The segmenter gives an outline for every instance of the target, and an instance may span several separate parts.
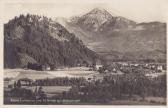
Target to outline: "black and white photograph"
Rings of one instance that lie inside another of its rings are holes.
[[[167,0],[89,0],[76,0],[62,1],[56,2],[4,2],[3,7],[3,32],[1,37],[3,40],[3,56],[1,62],[3,62],[3,78],[1,75],[3,82],[3,105],[9,105],[87,105],[98,106],[96,105],[114,106],[118,105],[159,106],[167,106],[167,49],[166,6]]]

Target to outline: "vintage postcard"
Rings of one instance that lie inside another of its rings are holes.
[[[25,105],[41,105],[46,107],[51,104],[54,107],[68,105],[75,106],[79,105],[82,106],[86,105],[91,107],[102,106],[113,107],[117,105],[124,106],[132,105],[141,106],[161,106],[166,107],[167,103],[167,62],[166,64],[167,49],[166,6],[167,0],[96,0],[44,1],[12,1],[7,0],[2,2],[2,38],[2,55],[1,62],[3,63],[2,70],[3,74],[2,79],[3,88],[2,91],[3,97],[2,102],[4,107],[11,107],[14,105],[20,106]]]

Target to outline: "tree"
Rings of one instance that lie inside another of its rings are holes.
[[[40,98],[41,102],[45,102],[44,101],[46,102],[47,97],[44,91],[43,90],[42,86],[40,86],[38,90],[39,100]]]
[[[14,88],[18,87],[17,86],[16,80],[14,83]]]
[[[19,79],[17,82],[17,87],[20,88],[21,88],[21,81]]]

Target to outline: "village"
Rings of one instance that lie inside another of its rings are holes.
[[[81,63],[83,64],[78,63],[76,67],[68,67],[58,68],[54,68],[48,65],[33,64],[29,63],[28,64],[27,69],[37,70],[42,71],[55,71],[53,70],[60,71],[91,71],[95,71],[95,73],[98,73],[102,75],[100,76],[107,75],[119,75],[131,73],[138,73],[145,74],[147,77],[152,78],[156,77],[163,74],[166,74],[166,64],[164,63],[145,63],[127,62],[115,62],[103,64],[100,60],[97,60],[97,62],[93,64],[89,64],[86,62]],[[95,81],[96,76],[94,75],[93,74],[91,78],[88,79],[94,79]],[[97,77],[99,76],[101,75],[97,75]],[[78,76],[81,77],[83,76]],[[103,78],[102,76],[101,78]],[[80,72],[79,73],[80,75]]]

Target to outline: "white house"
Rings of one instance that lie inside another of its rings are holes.
[[[162,71],[163,69],[163,68],[160,64],[157,68],[157,70],[158,70]]]
[[[97,70],[102,67],[104,66],[102,65],[96,65],[96,70]]]

